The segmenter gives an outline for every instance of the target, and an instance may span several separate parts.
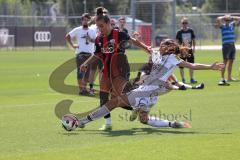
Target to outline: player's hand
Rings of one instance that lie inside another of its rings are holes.
[[[83,64],[80,66],[80,71],[82,72],[86,72],[87,70],[87,65]]]
[[[146,49],[147,52],[151,55],[153,52],[153,50],[151,46],[147,46]]]
[[[220,71],[224,70],[225,66],[223,63],[220,63],[216,62],[211,65],[211,69],[215,70],[219,70]]]
[[[141,37],[141,36],[139,32],[135,31],[134,33],[133,31],[132,37],[136,39],[142,38]]]
[[[72,47],[75,49],[79,48],[79,45],[73,45]]]

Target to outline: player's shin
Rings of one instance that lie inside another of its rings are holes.
[[[156,117],[149,117],[147,123],[149,125],[155,127],[170,127],[171,123],[170,121],[166,120],[162,120]]]
[[[108,110],[107,106],[104,105],[100,107],[96,109],[96,110],[89,114],[85,117],[79,120],[80,125],[86,125],[84,124],[91,122],[89,121],[93,121],[100,118],[105,116],[106,115],[110,113],[109,108]]]

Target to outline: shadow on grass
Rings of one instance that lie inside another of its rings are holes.
[[[133,135],[140,135],[147,134],[145,135],[152,134],[156,134],[160,135],[167,134],[195,134],[195,132],[191,132],[190,130],[190,132],[176,129],[172,129],[164,128],[166,129],[160,128],[162,129],[156,128],[131,128],[133,129],[125,130],[116,130],[108,132],[100,132],[101,134],[111,137],[123,136],[130,135],[128,136]]]
[[[233,134],[231,133],[224,133],[204,132],[188,131],[188,129],[182,129],[164,128],[131,128],[133,129],[125,130],[118,130],[106,132],[99,132],[99,134],[102,134],[109,137],[125,136],[138,135],[144,135],[153,134],[157,135],[173,134],[177,135],[176,134],[182,135],[191,134],[201,135],[202,134]]]
[[[240,80],[238,79],[229,81],[226,82],[232,83],[236,82],[240,82]]]
[[[170,129],[164,128],[166,129],[150,128],[134,128],[130,129],[122,130],[104,131],[94,130],[78,129],[74,131],[66,132],[68,131],[59,132],[59,134],[70,136],[68,135],[78,135],[82,133],[80,132],[89,132],[86,134],[102,134],[110,137],[125,136],[137,135],[150,134],[160,134],[158,135],[167,134],[194,134],[197,132],[192,132],[184,131],[177,129]]]
[[[181,135],[190,134],[195,134],[199,135],[210,134],[217,134],[215,135],[222,134],[226,134],[226,135],[231,134],[233,133],[229,133],[209,132],[204,132],[188,131],[188,129],[181,129],[163,128],[134,128],[130,129],[122,130],[104,131],[94,130],[78,129],[74,131],[68,132],[60,132],[60,134],[68,136],[75,135],[80,135],[82,131],[83,132],[89,134],[101,134],[107,137],[116,137],[123,136],[146,135],[153,134],[158,135],[171,134],[183,134]]]

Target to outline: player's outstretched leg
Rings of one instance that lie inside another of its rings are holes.
[[[144,124],[149,125],[153,127],[157,127],[158,128],[163,127],[180,128],[189,128],[191,127],[189,123],[185,122],[181,122],[173,121],[163,120],[156,117],[149,117],[149,112],[148,112],[141,110],[139,112],[140,122]]]
[[[99,130],[105,131],[109,131],[112,130],[111,119],[111,115],[109,114],[111,113],[107,114],[104,116],[105,122],[105,124],[100,127]],[[100,105],[102,106],[106,103],[108,102],[109,98],[109,93],[101,91],[100,92]]]
[[[94,111],[87,115],[86,117],[79,119],[79,127],[82,128],[86,124],[90,122],[98,119],[102,117],[103,117],[108,114],[114,109],[118,107],[127,106],[129,106],[129,102],[128,101],[127,96],[123,95],[121,96],[117,96],[116,98],[112,99],[109,101],[104,105],[98,108]]]

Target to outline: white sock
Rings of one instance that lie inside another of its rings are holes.
[[[105,121],[106,126],[107,125],[111,125],[111,118],[106,118]]]
[[[79,120],[80,123],[83,124],[89,123],[89,122],[100,118],[105,116],[106,115],[110,113],[109,109],[104,105],[103,106],[98,108],[94,111],[89,114],[85,117]]]
[[[155,127],[170,127],[170,121],[166,120],[162,120],[157,117],[149,117],[149,119],[147,123],[149,125]]]
[[[179,83],[180,85],[184,85],[186,88],[191,89],[192,87],[193,86],[180,82]]]
[[[189,89],[192,89],[192,86],[187,84],[184,84],[185,87]]]
[[[172,85],[172,89],[177,90],[179,89],[179,87],[175,85]]]

